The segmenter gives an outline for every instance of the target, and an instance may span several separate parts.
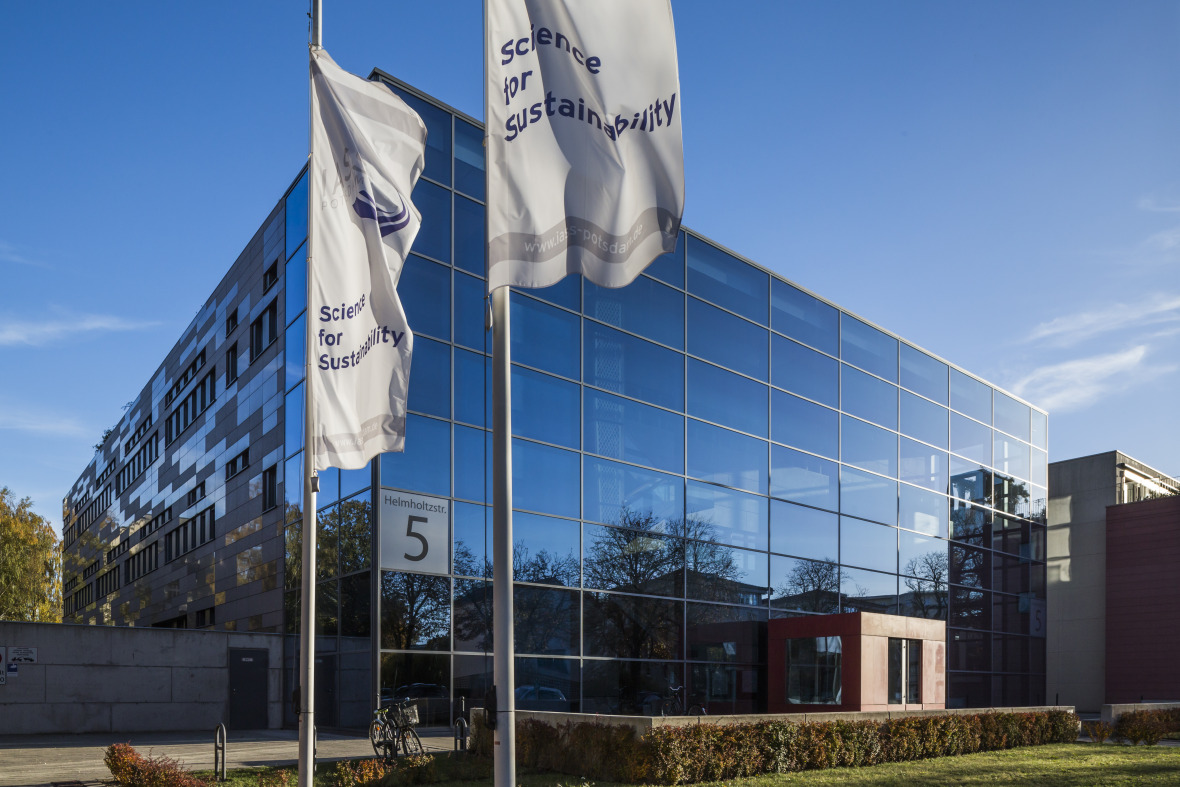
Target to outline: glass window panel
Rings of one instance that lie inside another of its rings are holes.
[[[455,139],[454,164],[455,189],[482,200],[486,194],[485,171],[484,130],[457,117],[454,122]]]
[[[898,340],[842,312],[841,317],[841,359],[896,384],[898,377]]]
[[[700,479],[736,487],[761,494],[767,494],[768,480],[767,445],[764,441],[688,418],[687,439],[687,474]]]
[[[584,412],[584,449],[589,452],[632,463],[645,465],[676,473],[684,473],[684,416],[592,389],[587,388],[583,390]]]
[[[415,335],[427,334],[442,339],[450,339],[450,268],[414,255],[408,255],[396,288],[406,314],[407,323]]]
[[[659,715],[663,706],[663,698],[668,692],[668,687],[680,685],[684,680],[677,679],[677,675],[683,675],[683,663],[599,660],[583,662],[583,712],[594,713],[642,715]]]
[[[620,525],[632,517],[650,518],[665,525],[682,522],[684,515],[684,479],[666,474],[587,456],[585,460],[584,517],[591,520]]]
[[[588,593],[584,593],[584,629],[585,637],[584,656],[624,659],[659,659],[680,658],[683,653],[683,602],[604,593]]]
[[[840,517],[840,564],[891,572],[897,571],[897,537],[898,531],[894,528],[847,517]]]
[[[315,546],[316,558],[316,578],[321,580],[339,576],[338,561],[337,516],[336,505],[318,511],[316,522],[317,537]]]
[[[1041,486],[1047,486],[1048,482],[1047,473],[1047,454],[1043,451],[1035,449],[1031,449],[1030,465],[1030,478],[1034,484]]]
[[[340,469],[341,498],[349,497],[369,487],[372,480],[372,473],[370,465],[366,464],[365,466],[357,469]]]
[[[992,431],[984,425],[952,412],[951,417],[951,451],[984,466],[992,466]]]
[[[580,417],[580,388],[577,384],[538,372],[514,366],[512,368],[512,429],[514,435],[525,437],[566,446],[575,449],[579,448]]]
[[[836,561],[839,543],[838,517],[834,514],[816,509],[771,499],[770,551],[802,557]]]
[[[772,439],[811,452],[834,458],[838,457],[839,435],[839,414],[835,411],[774,389],[772,393]]]
[[[582,277],[578,275],[567,275],[551,286],[540,288],[525,288],[514,290],[514,292],[525,292],[534,297],[577,312],[581,310],[581,291]]]
[[[948,447],[949,435],[949,411],[943,407],[903,390],[900,394],[900,432],[944,449]]]
[[[902,607],[901,614],[913,617],[943,620],[947,618],[949,606],[948,561],[948,543],[900,531],[899,561],[903,575],[900,579],[900,587]]]
[[[959,587],[951,585],[951,604],[948,625],[985,630],[991,629],[991,593],[971,588]]]
[[[491,577],[491,565],[487,555],[487,546],[490,539],[491,527],[491,509],[483,506],[460,502],[455,502],[452,508],[454,543],[453,561],[455,574],[478,577]],[[456,606],[460,598],[456,593]]]
[[[883,614],[895,614],[897,610],[897,575],[888,574],[854,568],[841,567],[841,589],[842,612],[867,612]]]
[[[455,342],[484,352],[490,351],[491,332],[485,330],[486,320],[485,289],[485,281],[456,272],[454,276],[454,297],[455,305],[454,318]]]
[[[840,584],[840,568],[834,560],[820,561],[802,560],[770,555],[771,610],[792,610],[828,614],[838,611]]]
[[[903,343],[900,348],[901,385],[941,404],[946,405],[948,400],[949,368],[945,363],[941,362],[910,346]]]
[[[769,275],[746,263],[697,238],[688,238],[687,252],[688,292],[705,298],[727,309],[764,325],[768,324],[768,295]]]
[[[897,429],[898,413],[898,389],[893,385],[846,365],[841,365],[841,410],[892,429]]]
[[[515,293],[511,299],[511,331],[512,341],[511,354],[514,362],[534,367],[576,380],[578,376],[579,357],[578,348],[580,329],[578,316],[568,312]]]
[[[764,648],[767,613],[765,609],[689,602],[687,606],[688,658],[693,661],[712,662],[690,665],[691,675],[688,690],[691,704],[703,700],[708,702],[708,712],[713,714],[750,713],[755,712],[757,699],[761,694],[757,668],[752,666],[735,666],[735,662],[747,664],[759,661]]]
[[[382,649],[443,651],[450,649],[450,579],[446,577],[402,572],[381,571],[381,645]]]
[[[689,598],[733,604],[757,606],[766,603],[768,583],[768,555],[764,552],[755,552],[707,542],[689,541],[686,544],[687,594]]]
[[[840,474],[841,482],[841,513],[893,525],[897,524],[897,482],[889,479],[841,466]]]
[[[994,436],[994,466],[997,471],[1016,476],[1023,479],[1028,479],[1030,475],[1031,450],[1028,445],[998,432]]]
[[[772,473],[771,494],[777,497],[832,511],[838,510],[839,485],[838,474],[838,465],[834,462],[780,446],[772,445]]]
[[[580,621],[580,600],[578,592],[564,589],[516,585],[513,592],[513,614],[514,648],[516,653],[540,653],[560,655],[578,655],[580,651],[579,635]]]
[[[946,452],[934,449],[924,444],[913,441],[903,437],[900,441],[900,479],[946,494],[948,489],[949,477],[949,458]]]
[[[986,588],[990,581],[991,567],[990,552],[973,546],[953,542],[949,551],[949,581],[957,585],[980,588]]]
[[[287,330],[285,336],[284,369],[285,386],[289,389],[304,379],[306,364],[305,350],[306,346],[306,315],[301,315]]]
[[[994,391],[994,427],[1027,442],[1031,436],[1030,407],[998,391]]]
[[[655,258],[644,271],[646,275],[652,276],[666,283],[683,290],[685,285],[685,249],[687,245],[686,235],[683,229],[678,235],[676,249],[672,252],[663,254]]]
[[[868,470],[893,477],[897,477],[898,438],[896,434],[848,416],[841,416],[841,458],[843,462]]]
[[[772,384],[816,401],[835,407],[839,406],[839,364],[836,360],[776,334],[772,334]]]
[[[415,337],[407,408],[411,410],[437,415],[444,418],[450,418],[450,400],[451,396],[450,375],[451,369],[450,346],[424,337]]]
[[[649,278],[640,276],[624,288],[602,288],[585,280],[585,315],[678,349],[684,349],[684,294]]]
[[[371,501],[367,492],[351,499],[341,502],[336,510],[337,522],[337,532],[340,572],[346,574],[369,568],[371,551]],[[362,472],[368,473],[367,466]]]
[[[585,322],[585,331],[583,371],[585,383],[617,393],[679,411],[684,409],[684,356],[674,351],[596,323]]]
[[[456,425],[454,427],[454,495],[458,498],[491,503],[491,464],[489,460],[492,448],[491,434],[482,430]]]
[[[838,637],[799,637],[786,640],[786,684],[785,699],[789,705],[840,705],[842,701],[842,639]]]
[[[762,328],[694,298],[689,298],[687,331],[688,352],[760,380],[768,380],[768,351],[769,333]]]
[[[579,458],[577,453],[514,438],[512,442],[513,482],[513,504],[516,508],[570,517],[579,517]]]
[[[456,195],[454,202],[455,219],[454,244],[455,266],[479,276],[484,276],[486,272],[486,210],[484,205]]]
[[[951,408],[967,415],[986,424],[991,424],[992,410],[992,389],[985,384],[957,370],[951,369],[950,404]]]
[[[689,480],[687,492],[687,519],[682,534],[689,538],[720,542],[752,549],[766,550],[768,542],[768,502],[767,498]]]
[[[412,246],[412,251],[443,262],[451,262],[451,192],[425,180],[420,179],[413,190],[412,201],[422,216],[420,228]]]
[[[319,484],[320,490],[316,501],[317,507],[321,508],[326,507],[329,503],[333,503],[339,499],[339,470],[333,467],[319,471]]]
[[[457,580],[455,582],[454,620],[454,649],[458,651],[490,651],[493,645],[491,632],[493,603],[491,583],[478,580]]]
[[[304,311],[306,307],[307,289],[306,266],[306,255],[298,254],[290,259],[286,264],[286,272],[284,284],[284,295],[285,299],[284,312],[284,320],[289,323]]]
[[[318,583],[315,588],[315,601],[316,635],[320,637],[335,637],[338,633],[338,624],[339,620],[338,609],[338,583],[334,580]]]
[[[763,437],[768,435],[768,386],[695,359],[688,358],[687,412],[691,415]]]
[[[1045,413],[1035,410],[1031,410],[1031,441],[1034,446],[1043,449],[1047,449],[1047,417]]]
[[[901,484],[899,501],[900,509],[900,526],[931,535],[946,537],[948,531],[949,511],[948,507],[949,503],[948,498],[940,494],[916,488],[907,484]]]
[[[964,461],[951,454],[950,467],[950,485],[951,495],[961,499],[990,505],[992,497],[992,474],[976,464]]]
[[[296,252],[303,243],[307,236],[308,204],[308,183],[307,172],[305,171],[287,195],[285,202],[285,252],[288,259]]]
[[[341,581],[341,636],[349,640],[364,639],[367,648],[371,631],[371,589],[372,581],[369,572],[344,577]]]
[[[635,527],[615,527],[585,524],[584,586],[588,588],[611,590],[662,596],[683,597],[684,544],[683,539],[665,536],[661,533],[662,525],[650,518],[630,516],[624,522]]]
[[[302,453],[297,453],[286,460],[283,485],[286,509],[286,515],[285,519],[288,523],[296,521],[302,517],[302,500],[304,488],[303,473],[303,462]]]
[[[1035,522],[1042,524],[1047,524],[1047,506],[1048,500],[1047,489],[1042,486],[1034,486],[1030,486],[1029,510],[1026,516]]]
[[[839,313],[837,309],[779,279],[772,279],[771,287],[772,329],[831,355],[837,355],[839,348]]]
[[[581,526],[578,521],[553,518],[517,511],[513,516],[513,549],[514,581],[576,587],[580,585],[580,536]]]
[[[284,427],[284,439],[285,451],[288,456],[292,455],[302,449],[305,434],[304,411],[305,396],[303,385],[301,384],[286,394],[285,400]]]
[[[492,396],[492,389],[490,359],[486,356],[480,355],[456,348],[454,352],[455,398],[455,420],[482,426],[490,426],[492,422],[491,408]]]
[[[445,496],[450,496],[450,423],[419,415],[409,414],[407,418],[405,451],[396,453],[383,453],[381,459],[381,485],[405,490]]]
[[[450,113],[406,91],[390,86],[391,90],[397,94],[420,116],[427,129],[427,141],[423,176],[449,186],[451,182],[451,163],[452,159],[451,142],[452,138]]]

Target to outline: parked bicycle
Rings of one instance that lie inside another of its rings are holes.
[[[417,704],[407,698],[403,700],[396,700],[375,710],[369,729],[369,737],[377,757],[390,760],[400,755],[423,754],[424,748],[415,728],[419,720]]]

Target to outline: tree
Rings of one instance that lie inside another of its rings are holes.
[[[0,489],[0,620],[61,622],[61,561],[60,542],[54,529],[45,518],[33,512],[30,499],[24,498],[18,502],[9,488],[4,487]]]

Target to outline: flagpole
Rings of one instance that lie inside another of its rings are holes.
[[[315,733],[314,715],[315,695],[315,595],[317,518],[316,509],[318,478],[314,470],[315,426],[316,414],[312,392],[313,378],[311,364],[314,328],[309,309],[306,318],[304,400],[304,416],[305,424],[303,461],[304,495],[302,537],[301,586],[299,726],[298,769],[298,787],[313,787],[314,777]],[[308,214],[306,248],[306,304],[311,304],[312,269],[311,242],[314,230],[313,211],[316,179],[311,158],[311,83],[309,74],[309,119]],[[322,48],[322,29],[321,0],[312,0],[311,27],[311,48]]]
[[[494,787],[516,787],[514,675],[512,489],[510,317],[510,287],[503,286],[491,291],[493,342],[493,680],[495,708],[485,708],[485,713],[494,713]],[[488,109],[488,58],[490,52],[488,10],[488,0],[484,0],[484,34],[485,50],[484,107]],[[491,197],[490,178],[491,162],[486,159],[487,140],[490,135],[490,117],[485,117],[485,193],[489,202]],[[490,212],[490,203],[485,213],[485,239],[489,239],[487,217]]]

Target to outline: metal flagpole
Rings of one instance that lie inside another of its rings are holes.
[[[514,631],[513,626],[511,385],[510,328],[510,287],[504,286],[491,291],[493,341],[493,681],[495,708],[485,708],[485,713],[494,713],[495,722],[494,745],[494,787],[515,787]],[[488,59],[491,48],[489,41],[488,0],[484,0],[484,26],[485,58],[484,98],[485,116],[488,105]],[[491,198],[490,178],[491,162],[485,160],[485,187],[489,203]],[[488,149],[486,142],[490,133],[489,118],[485,117],[485,153]],[[485,210],[485,238],[487,238],[487,214]]]
[[[318,478],[314,471],[315,425],[315,400],[312,394],[313,378],[312,374],[313,322],[309,317],[306,321],[305,354],[304,443],[304,497],[302,534],[300,652],[298,787],[313,787],[315,739],[314,709],[315,703],[315,608],[316,540],[317,530],[316,501]],[[312,271],[311,241],[315,223],[312,219],[316,179],[310,154],[311,116],[311,78],[309,72],[309,127],[308,210],[306,249],[307,310],[310,315]],[[312,0],[311,29],[311,47],[317,49],[322,47],[322,31],[321,0]]]

